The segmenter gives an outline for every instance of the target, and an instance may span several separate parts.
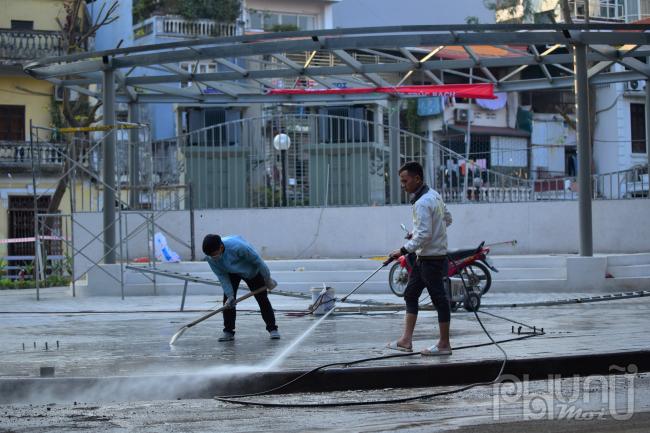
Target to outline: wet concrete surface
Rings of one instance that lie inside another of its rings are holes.
[[[313,323],[315,318],[286,316],[285,312],[305,309],[310,301],[272,296],[283,340],[270,341],[253,299],[242,304],[238,313],[236,342],[217,343],[222,324],[219,315],[190,329],[172,349],[167,343],[177,329],[215,305],[213,296],[189,296],[186,308],[193,311],[178,313],[179,297],[97,298],[73,299],[60,290],[42,291],[42,301],[35,302],[32,291],[0,291],[0,378],[37,378],[41,366],[54,366],[56,377],[90,377],[192,374],[225,375],[264,368],[278,353]],[[493,419],[494,400],[502,390],[483,386],[459,394],[403,404],[323,409],[273,409],[244,407],[207,400],[97,401],[87,394],[83,400],[74,395],[48,396],[31,404],[0,404],[0,431],[64,431],[84,429],[95,431],[255,431],[266,430],[299,431],[441,431],[505,421],[531,421],[520,403],[507,402],[497,420]],[[650,348],[648,317],[650,299],[644,298],[579,305],[537,308],[489,308],[489,303],[536,301],[568,296],[550,294],[504,295],[496,293],[485,298],[485,311],[545,330],[547,335],[502,345],[512,360],[568,354],[636,351]],[[307,369],[331,362],[341,362],[389,354],[384,344],[401,333],[404,311],[359,314],[337,314],[327,319],[278,366],[282,369]],[[383,399],[433,392],[429,389],[400,389],[261,397],[270,401],[306,401]],[[363,366],[408,365],[426,363],[454,363],[503,358],[502,353],[495,346],[456,351],[447,359],[415,356],[378,361]],[[456,347],[489,341],[471,313],[459,312],[452,315],[452,344]],[[650,397],[650,378],[643,374],[634,376],[634,417],[627,421],[612,420],[614,428],[634,430],[637,420],[646,420]],[[437,336],[434,313],[422,312],[415,333],[416,350],[432,344]],[[521,325],[484,314],[479,315],[495,339],[512,338],[511,328]],[[398,297],[363,295],[358,298],[399,303]],[[588,424],[604,420],[579,420],[575,431],[588,431]],[[551,421],[536,429],[531,423],[531,431],[553,431]],[[549,381],[531,382],[542,394]],[[522,431],[515,424],[493,431]]]
[[[527,394],[509,392],[505,385],[481,386],[456,394],[398,404],[383,404],[355,407],[319,408],[269,408],[220,403],[213,400],[194,400],[97,403],[77,402],[65,404],[55,403],[39,405],[6,405],[0,407],[0,432],[58,432],[77,431],[110,432],[134,431],[141,432],[212,432],[219,431],[240,432],[263,431],[299,432],[310,431],[357,432],[379,432],[402,431],[411,432],[474,431],[515,432],[646,432],[650,417],[650,375],[636,375],[622,380],[620,386],[605,390],[608,401],[603,398],[603,387],[572,379],[528,383]],[[447,388],[427,389],[390,389],[367,392],[353,392],[263,397],[254,399],[262,402],[301,403],[375,401],[451,390]],[[572,396],[559,396],[554,387],[585,389]],[[534,399],[547,402],[546,409],[530,409],[528,405]],[[627,393],[630,386],[635,390],[631,398]],[[611,408],[609,401],[615,401]]]

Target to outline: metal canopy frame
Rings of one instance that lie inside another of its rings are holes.
[[[646,78],[650,73],[650,67],[636,58],[650,57],[650,24],[532,25],[491,25],[414,26],[360,28],[278,33],[203,39],[117,49],[43,59],[27,65],[24,70],[36,78],[46,79],[96,98],[100,95],[83,87],[102,83],[104,70],[117,71],[116,102],[230,104],[349,101],[351,97],[342,95],[266,95],[265,91],[280,87],[274,80],[311,79],[326,88],[344,85],[348,87],[390,87],[403,83],[405,74],[421,71],[434,83],[457,82],[463,79],[459,70],[475,69],[474,80],[494,83],[496,91],[508,92],[573,87],[573,53],[557,53],[561,47],[587,46],[586,61],[595,64],[589,71],[590,82],[600,84]],[[179,62],[195,63],[194,72],[199,61],[216,62],[223,70],[207,73],[188,72],[178,67]],[[462,46],[467,55],[466,59],[438,59],[434,56],[449,46]],[[519,73],[532,66],[540,67],[544,78],[523,80],[518,78]],[[312,61],[316,53],[327,53],[335,60],[331,66],[314,65]],[[500,48],[506,56],[481,55],[475,47],[480,45]],[[292,60],[286,55],[312,53],[303,65]],[[613,63],[618,63],[630,70],[616,72],[606,72]],[[385,99],[386,95],[370,95],[354,99],[363,101]],[[365,54],[373,57],[373,62],[362,62],[354,54]],[[516,68],[501,77],[495,69]],[[397,77],[395,82],[389,82],[391,73]],[[197,85],[180,87],[190,81]],[[539,52],[539,46],[547,46],[546,50]],[[273,63],[262,58],[273,58]]]
[[[490,25],[410,26],[365,28],[258,34],[221,38],[200,39],[79,54],[44,59],[26,65],[24,70],[35,78],[44,79],[94,97],[100,96],[83,86],[103,84],[104,122],[113,122],[116,102],[145,103],[177,103],[243,105],[254,103],[294,103],[359,102],[394,98],[387,94],[348,95],[265,95],[269,89],[284,88],[284,79],[294,79],[294,88],[306,77],[325,87],[389,87],[401,84],[407,75],[420,71],[435,83],[442,84],[451,77],[453,83],[478,81],[493,83],[497,91],[508,92],[575,87],[578,130],[580,255],[593,256],[590,171],[591,151],[588,109],[588,85],[644,79],[650,76],[650,66],[637,59],[650,57],[650,24],[567,24],[537,25],[497,24]],[[433,58],[446,48],[461,46],[467,58],[453,59]],[[226,70],[207,73],[195,73],[201,61],[215,62]],[[535,66],[541,70],[541,78],[522,79],[518,76],[524,69]],[[315,65],[313,60],[318,53],[324,53],[331,59],[328,66]],[[311,53],[302,65],[291,59],[289,55]],[[503,54],[480,52],[479,46],[491,46],[501,50]],[[176,65],[182,62],[194,63],[193,72],[183,70]],[[614,62],[623,65],[626,70],[608,72]],[[646,125],[650,131],[650,110],[646,110]],[[646,88],[646,102],[650,103],[650,88]],[[105,206],[105,222],[112,211]],[[650,154],[650,133],[645,141]],[[505,68],[516,68],[502,76]],[[189,80],[197,85],[183,87]],[[555,53],[564,46],[565,53]],[[547,48],[540,54],[538,46]]]

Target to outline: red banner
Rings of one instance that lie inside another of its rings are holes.
[[[316,89],[270,89],[266,94],[275,95],[324,95],[341,94],[346,95],[378,93],[423,96],[445,96],[467,98],[490,99],[495,99],[494,90],[494,85],[490,83],[482,83],[478,84],[459,84],[437,85],[421,85],[386,87],[348,88]]]

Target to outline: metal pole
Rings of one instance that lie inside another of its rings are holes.
[[[647,173],[650,189],[650,80],[646,80],[645,95],[645,143],[647,159]],[[650,57],[647,57],[647,61],[650,62]],[[648,196],[650,199],[650,192]],[[642,183],[642,189],[643,187],[643,181]]]
[[[129,155],[129,209],[136,209],[138,204],[139,190],[138,188],[139,184],[140,162],[139,153],[139,140],[140,128],[134,128],[129,131],[130,136]],[[140,123],[140,115],[139,104],[131,101],[128,105],[128,117],[130,123]]]
[[[389,101],[389,114],[388,118],[389,122],[389,146],[390,150],[389,163],[390,172],[388,177],[389,179],[390,204],[400,204],[400,193],[401,191],[398,171],[400,167],[400,143],[399,139],[400,117],[400,100],[396,98],[391,98]]]
[[[593,246],[591,194],[591,155],[589,115],[589,87],[586,57],[586,45],[578,43],[574,47],[574,60],[575,82],[577,129],[578,177],[579,192],[578,196],[579,208],[580,255],[588,257],[593,256]]]
[[[465,136],[466,143],[465,144],[465,168],[464,183],[463,196],[461,199],[462,202],[468,202],[469,183],[469,157],[471,146],[471,119],[473,114],[472,109],[472,100],[470,97],[468,106],[467,127],[467,132]],[[470,72],[469,83],[472,84],[473,82],[473,68],[470,68]]]
[[[284,148],[281,152],[281,159],[282,181],[282,207],[287,207],[287,152]]]
[[[40,244],[39,239],[38,206],[38,198],[36,186],[36,180],[35,159],[36,155],[33,140],[33,130],[32,119],[30,119],[30,144],[32,176],[33,197],[34,219],[34,274],[36,289],[36,297],[37,301],[40,300],[40,290],[38,278],[39,270]]]
[[[425,143],[425,178],[430,188],[436,189],[436,165],[434,161],[434,146],[432,141],[428,137]]]
[[[72,287],[72,296],[76,297],[75,265],[75,258],[76,254],[75,250],[74,223],[75,223],[74,214],[76,210],[76,167],[78,163],[76,149],[77,140],[75,135],[72,139],[72,143],[67,147],[71,150],[69,152],[72,156],[74,166],[72,170],[69,174],[70,202],[70,227],[69,232],[71,247],[68,248],[71,254],[70,259],[71,271],[70,275]],[[83,199],[83,188],[82,190],[82,201]],[[83,177],[81,183],[83,186]]]
[[[195,254],[195,229],[194,214],[194,210],[192,185],[191,180],[188,184],[189,198],[189,204],[190,226],[190,247],[191,261],[194,261],[196,259]]]
[[[104,188],[103,199],[103,223],[105,264],[114,264],[116,261],[116,255],[115,248],[116,244],[115,235],[115,180],[115,154],[116,138],[115,129],[110,129],[104,142],[103,155]],[[104,125],[111,126],[115,125],[115,96],[114,71],[109,66],[103,72],[103,121]],[[104,63],[108,63],[108,59],[105,56]]]

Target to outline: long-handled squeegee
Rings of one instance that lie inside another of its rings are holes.
[[[183,333],[190,328],[203,321],[221,312],[229,307],[224,305],[224,306],[212,311],[185,325],[178,330],[172,337],[169,344],[173,346]],[[235,300],[235,305],[240,302],[250,297],[267,290],[266,286],[261,287],[261,288],[251,291]]]

